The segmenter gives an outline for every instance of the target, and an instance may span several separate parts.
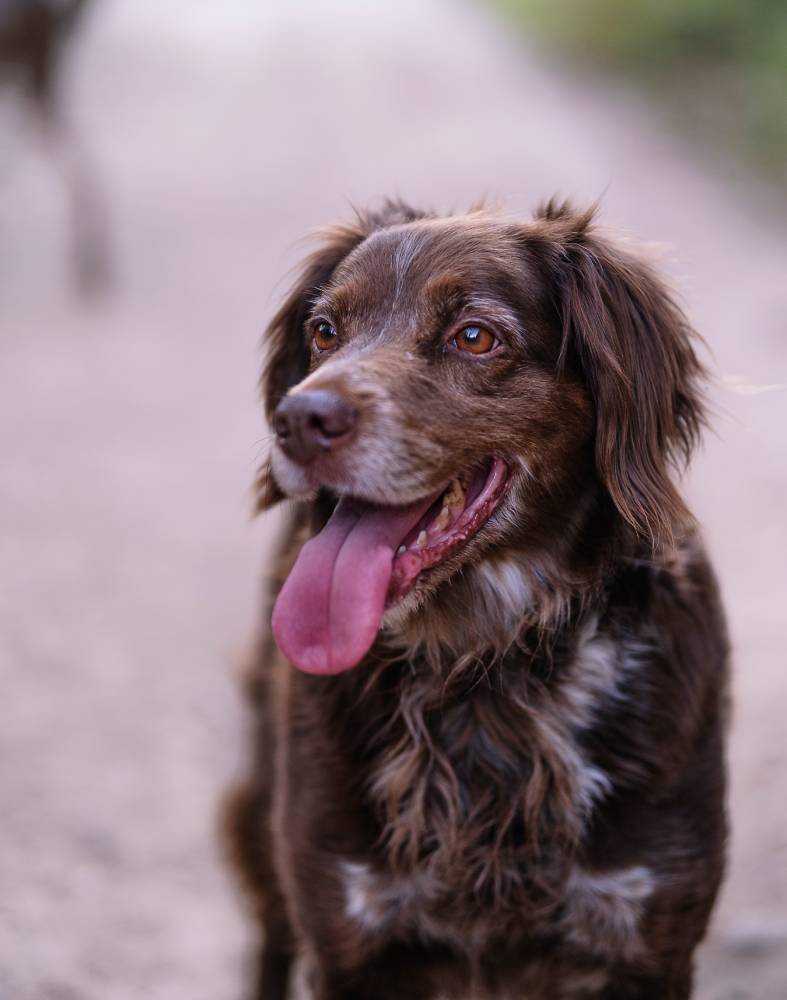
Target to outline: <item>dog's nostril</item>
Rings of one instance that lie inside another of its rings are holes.
[[[355,422],[355,411],[338,396],[326,402],[322,400],[320,409],[313,411],[309,416],[309,426],[327,437],[332,438],[340,437],[351,430]]]
[[[328,390],[298,391],[281,401],[273,417],[272,425],[282,448],[290,457],[304,464],[310,462],[320,453],[341,445],[357,423],[357,410],[338,393]]]
[[[274,415],[273,422],[273,429],[277,436],[281,438],[287,437],[290,431],[289,421],[285,415],[277,411]]]

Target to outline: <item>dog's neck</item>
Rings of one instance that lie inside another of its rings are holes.
[[[386,612],[381,643],[404,658],[427,660],[439,673],[454,672],[460,665],[500,660],[510,649],[534,634],[543,637],[569,634],[579,629],[589,616],[602,614],[608,585],[631,558],[647,556],[646,547],[616,516],[607,516],[602,506],[590,506],[565,529],[560,539],[548,537],[538,546],[524,538],[467,566],[440,587],[421,607],[405,603]]]
[[[415,608],[397,607],[387,612],[381,637],[382,644],[401,658],[410,660],[425,659],[439,672],[483,659],[499,659],[524,633],[540,626],[551,629],[567,622],[571,616],[572,593],[549,568],[517,553],[505,553],[468,568],[441,587],[424,605]]]

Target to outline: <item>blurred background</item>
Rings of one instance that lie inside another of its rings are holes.
[[[161,0],[154,4],[128,0],[0,0],[0,977],[2,1000],[238,1000],[251,937],[216,845],[216,803],[243,760],[245,720],[234,677],[258,621],[259,583],[277,520],[250,520],[250,486],[266,435],[255,396],[259,335],[283,291],[309,229],[387,194],[448,211],[487,195],[520,214],[554,191],[585,203],[602,195],[602,220],[662,247],[663,265],[714,353],[716,423],[686,485],[720,572],[735,646],[735,715],[731,748],[733,841],[730,875],[700,965],[700,1000],[782,1000],[787,994],[787,686],[784,622],[787,593],[787,310],[786,115],[787,6],[779,0],[475,0]]]

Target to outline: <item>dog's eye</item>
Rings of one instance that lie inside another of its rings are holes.
[[[451,341],[452,346],[461,351],[477,355],[489,353],[499,343],[492,333],[483,327],[471,325],[462,329]]]
[[[327,351],[331,350],[337,346],[338,339],[336,330],[332,325],[322,320],[315,325],[313,335],[313,342],[317,349],[321,351]]]

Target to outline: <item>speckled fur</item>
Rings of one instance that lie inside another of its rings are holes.
[[[251,997],[284,1000],[292,962],[299,957],[315,1000],[478,998],[681,1000],[690,996],[693,952],[704,932],[722,874],[725,842],[723,738],[727,707],[727,645],[716,585],[695,528],[673,482],[672,464],[690,453],[702,423],[701,370],[686,321],[649,265],[599,235],[589,214],[551,203],[527,224],[482,212],[440,219],[394,204],[329,232],[269,329],[263,392],[269,416],[287,391],[301,392],[303,380],[347,395],[362,415],[353,443],[305,472],[275,450],[257,481],[261,509],[289,494],[300,497],[270,590],[274,597],[303,540],[323,525],[339,493],[403,504],[431,492],[490,453],[504,456],[511,472],[506,497],[477,536],[443,564],[428,570],[402,604],[387,613],[377,642],[360,666],[335,677],[314,677],[295,672],[266,638],[250,672],[249,689],[256,719],[254,765],[249,781],[231,796],[225,813],[227,841],[266,937]],[[480,363],[451,357],[441,345],[452,322],[480,313],[507,341],[501,357]],[[340,348],[328,358],[309,353],[309,323],[327,314],[340,332]]]

